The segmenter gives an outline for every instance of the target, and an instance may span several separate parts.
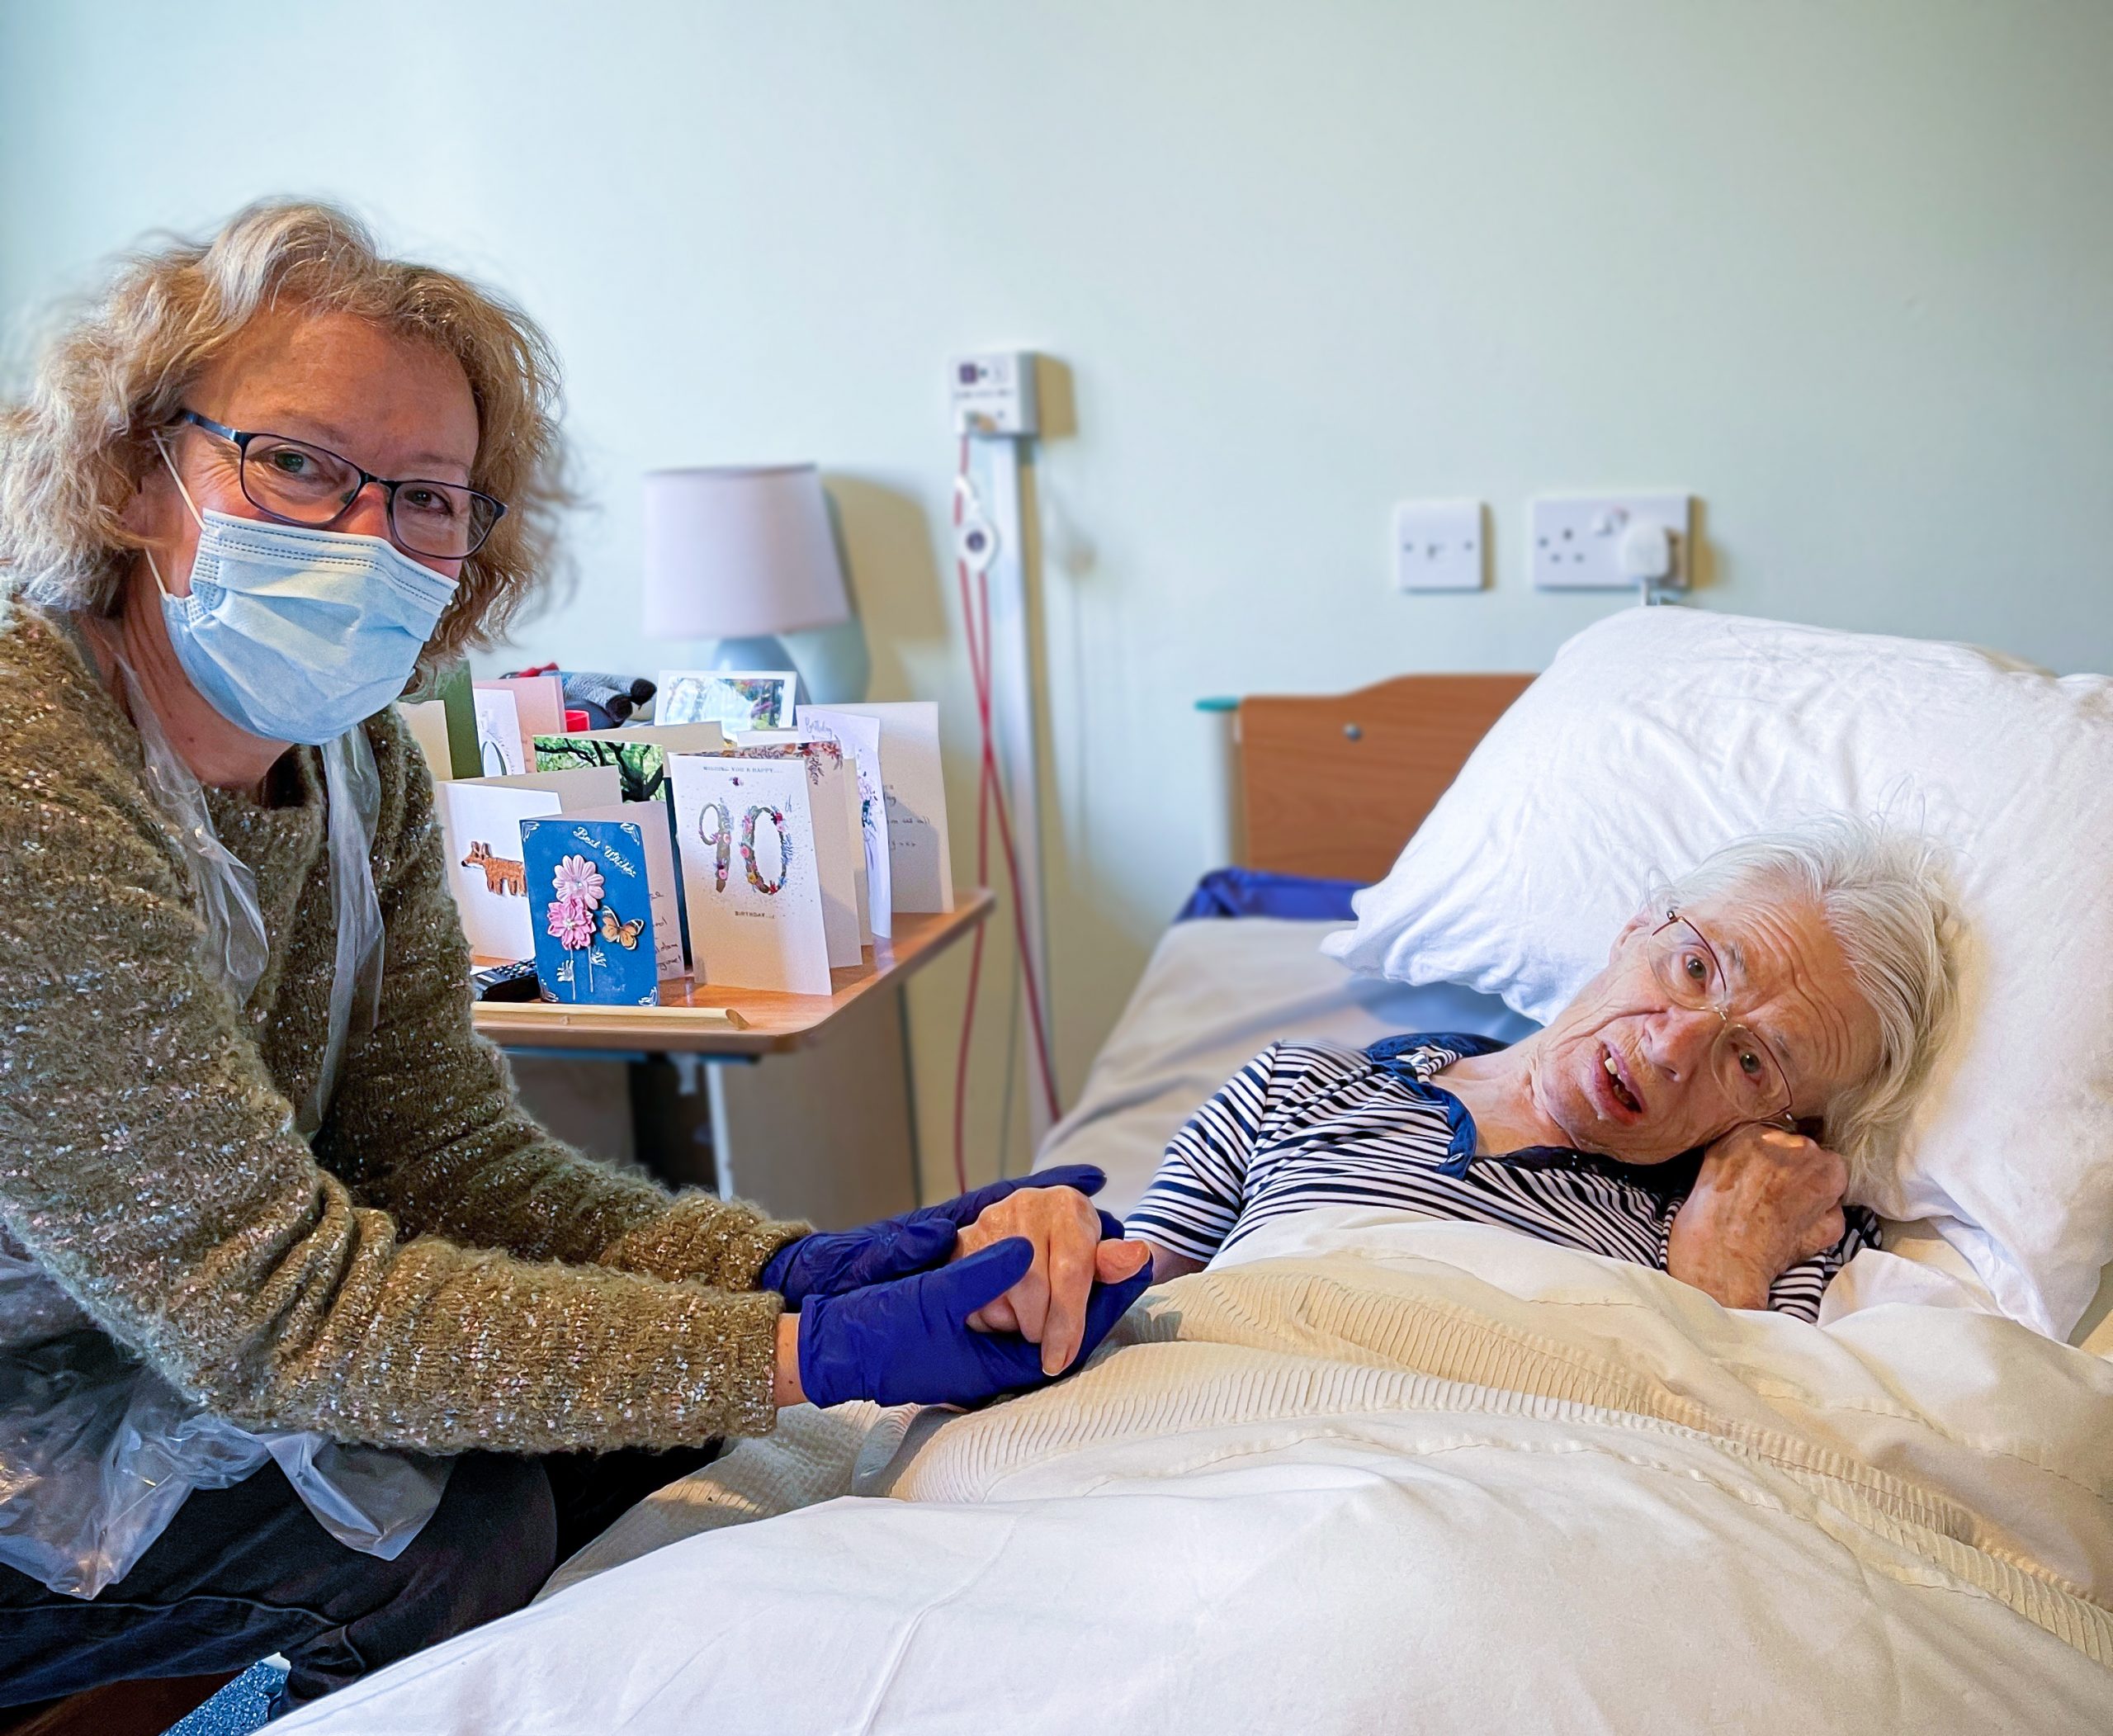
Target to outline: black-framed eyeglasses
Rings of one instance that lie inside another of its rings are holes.
[[[1674,1003],[1691,1010],[1715,1011],[1723,1026],[1710,1048],[1710,1069],[1721,1090],[1746,1119],[1752,1121],[1788,1121],[1794,1099],[1794,1090],[1769,1044],[1732,1015],[1729,986],[1715,948],[1696,925],[1671,908],[1648,938],[1647,957],[1653,975]]]
[[[466,559],[482,546],[508,509],[503,501],[465,485],[428,479],[392,480],[376,475],[329,449],[276,433],[231,428],[187,409],[174,417],[172,425],[192,424],[239,448],[239,482],[246,500],[275,519],[324,529],[342,520],[369,484],[385,490],[390,537],[406,551],[438,559]]]

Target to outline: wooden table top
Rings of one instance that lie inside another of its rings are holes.
[[[896,914],[892,939],[877,939],[866,963],[832,972],[834,993],[827,997],[674,981],[661,985],[666,1005],[638,1007],[480,1000],[473,1009],[475,1028],[498,1044],[517,1048],[758,1055],[799,1049],[815,1040],[829,1021],[863,996],[902,982],[988,917],[995,901],[988,889],[959,892],[953,911],[933,915]]]

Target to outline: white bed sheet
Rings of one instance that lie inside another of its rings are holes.
[[[1212,1270],[1151,1292],[1077,1378],[967,1417],[857,1407],[787,1412],[778,1434],[652,1497],[566,1568],[534,1607],[401,1664],[288,1722],[288,1734],[489,1733],[1143,1729],[1163,1736],[1441,1729],[1641,1733],[2113,1729],[2113,1367],[1955,1301],[1938,1268],[1895,1257],[1909,1275],[1823,1328],[1768,1313],[1732,1313],[1661,1273],[1473,1226],[1339,1210],[1285,1221]],[[1397,1029],[1461,1029],[1477,1010],[1350,978],[1312,952],[1319,925],[1185,924],[1168,935],[1075,1113],[1050,1140],[1043,1160],[1103,1162],[1119,1203],[1148,1180],[1167,1133],[1255,1048],[1294,1030],[1360,1042]]]
[[[1092,1067],[1078,1104],[1045,1139],[1036,1167],[1077,1162],[1097,1163],[1109,1176],[1102,1204],[1123,1216],[1155,1175],[1169,1138],[1222,1083],[1270,1041],[1295,1037],[1329,1038],[1356,1047],[1404,1031],[1468,1031],[1515,1041],[1538,1028],[1496,999],[1454,984],[1412,986],[1351,972],[1319,952],[1321,938],[1348,925],[1252,918],[1177,923],[1162,937],[1120,1019]],[[1964,1258],[1926,1224],[1887,1224],[1888,1252],[1861,1252],[1828,1289],[1822,1321],[1889,1301],[1999,1313]],[[2098,1355],[2113,1357],[2113,1270],[2073,1341]]]
[[[1955,1310],[1876,1307],[1827,1330],[1768,1313],[1731,1313],[1660,1273],[1476,1226],[1340,1209],[1307,1213],[1255,1236],[1235,1261],[1151,1292],[1080,1376],[982,1412],[788,1412],[787,1427],[635,1509],[611,1537],[649,1552],[347,1690],[285,1726],[341,1736],[404,1733],[787,1731],[1144,1731],[1160,1736],[1524,1729],[1580,1736],[1890,1730],[2101,1732],[2113,1721],[2113,1368],[2003,1319]],[[699,1531],[736,1509],[778,1516]],[[839,1497],[784,1511],[833,1484]]]

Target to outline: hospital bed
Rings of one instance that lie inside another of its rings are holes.
[[[1085,1371],[1049,1389],[979,1413],[794,1410],[778,1431],[647,1502],[564,1569],[532,1608],[390,1670],[287,1724],[288,1731],[1195,1730],[2106,1730],[2113,1715],[2113,1367],[1974,1307],[1868,1306],[1822,1330],[1777,1316],[1729,1313],[1663,1275],[1483,1229],[1332,1209],[1255,1235],[1236,1260],[1150,1293]],[[1405,1029],[1530,1029],[1498,1000],[1448,983],[1415,987],[1350,975],[1316,953],[1330,882],[1376,879],[1525,677],[1412,677],[1335,698],[1248,700],[1238,712],[1241,853],[1260,875],[1221,900],[1250,913],[1175,923],[1041,1161],[1100,1164],[1119,1212],[1149,1180],[1169,1133],[1247,1057],[1278,1036],[1330,1036],[1353,1044]]]

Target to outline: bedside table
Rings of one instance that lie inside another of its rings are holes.
[[[826,997],[697,984],[685,1004],[646,1007],[581,1006],[539,1002],[477,1002],[474,1026],[507,1052],[523,1105],[560,1137],[606,1160],[640,1162],[673,1185],[700,1185],[825,1227],[849,1227],[919,1204],[901,983],[987,919],[995,901],[987,889],[962,893],[953,912],[896,915],[893,939],[876,941],[870,963],[832,972],[835,992]]]

